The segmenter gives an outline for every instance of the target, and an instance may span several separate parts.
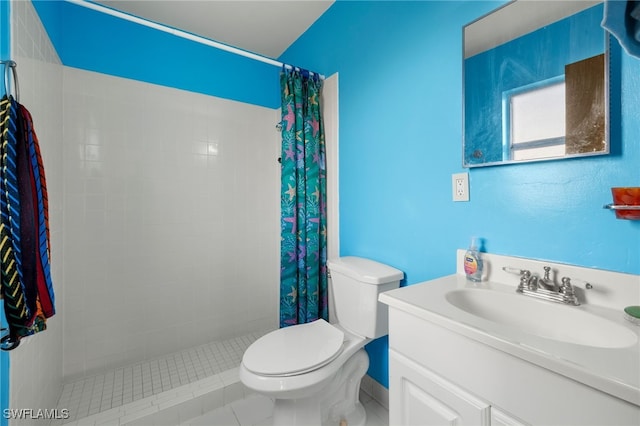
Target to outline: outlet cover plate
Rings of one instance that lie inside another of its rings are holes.
[[[469,201],[469,184],[468,173],[458,173],[456,174],[452,174],[452,189],[453,201],[459,202],[460,201]]]

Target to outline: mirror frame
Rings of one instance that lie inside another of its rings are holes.
[[[568,154],[562,156],[537,158],[518,160],[505,160],[480,163],[468,163],[465,153],[467,148],[466,131],[466,94],[465,79],[466,43],[465,34],[468,27],[518,2],[518,0],[511,0],[506,3],[486,13],[462,27],[462,150],[462,164],[464,168],[472,168],[546,161],[553,161],[577,158],[607,155],[611,153],[610,122],[610,115],[612,110],[610,92],[611,54],[611,40],[609,32],[602,28],[604,64],[604,127],[605,145],[602,151]],[[516,39],[531,32],[542,28],[546,25],[538,23],[523,33],[495,43],[494,47]],[[591,1],[588,6],[584,7],[580,10],[569,13],[563,19],[604,3],[601,1]],[[484,49],[470,56],[480,53],[490,49]],[[568,2],[575,3],[575,0],[562,0]],[[558,21],[551,21],[550,24]]]

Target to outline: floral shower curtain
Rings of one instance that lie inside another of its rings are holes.
[[[326,256],[327,237],[326,228],[326,193],[325,140],[320,101],[322,82],[316,73],[311,75],[307,72],[283,68],[280,75],[282,116],[281,197],[281,264],[280,287],[280,327],[310,322],[320,318],[328,319],[328,306]]]

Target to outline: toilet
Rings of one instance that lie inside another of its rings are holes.
[[[331,324],[321,319],[309,323],[296,325],[276,330],[256,340],[244,353],[239,372],[242,383],[249,388],[274,400],[273,425],[337,425],[346,422],[349,426],[364,425],[366,420],[365,410],[359,401],[360,382],[369,367],[369,358],[363,347],[371,340],[388,334],[388,312],[386,306],[378,302],[378,295],[382,292],[398,288],[404,272],[366,258],[349,256],[328,261],[337,323]]]

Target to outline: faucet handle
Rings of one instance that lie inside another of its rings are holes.
[[[569,277],[562,277],[562,284],[560,288],[561,293],[563,293],[563,299],[566,303],[571,304],[575,306],[579,306],[580,304],[575,294],[573,286],[571,284]]]
[[[508,273],[516,275],[522,275],[524,271],[518,268],[513,267],[509,266],[505,266],[501,268],[503,269],[502,270]]]
[[[523,289],[531,290],[536,292],[538,285],[538,277],[534,275],[533,276],[529,270],[523,270],[522,273],[519,286],[518,287],[518,291],[522,292]]]
[[[520,270],[521,276],[519,285],[517,289],[518,292],[522,292],[524,289],[528,289],[531,277],[531,272],[528,270]]]

